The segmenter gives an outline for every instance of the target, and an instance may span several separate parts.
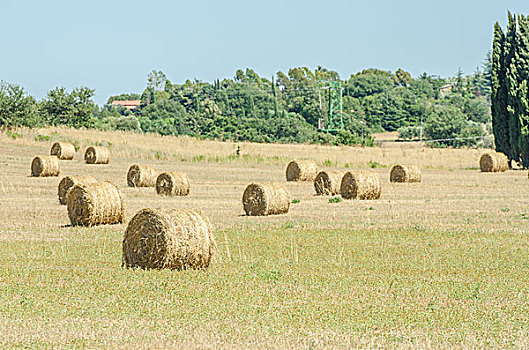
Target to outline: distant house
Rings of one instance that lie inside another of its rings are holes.
[[[453,91],[455,87],[455,84],[453,83],[449,83],[444,85],[439,88],[439,91],[441,95],[444,95]]]
[[[122,106],[122,107],[132,111],[136,109],[141,103],[141,100],[116,100],[112,102],[112,107],[117,108],[119,107],[117,106]]]

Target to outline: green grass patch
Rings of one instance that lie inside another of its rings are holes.
[[[325,337],[346,347],[362,339],[377,339],[385,344],[425,345],[408,332],[426,335],[429,342],[448,345],[463,344],[470,340],[476,344],[509,345],[508,340],[529,331],[529,284],[528,243],[523,235],[506,232],[479,232],[402,229],[398,230],[370,230],[302,228],[290,221],[276,228],[259,228],[232,229],[217,232],[218,253],[208,271],[148,271],[121,268],[122,229],[115,226],[91,228],[66,228],[57,230],[58,241],[20,240],[0,241],[0,274],[2,281],[0,292],[0,321],[9,325],[0,336],[2,347],[48,347],[67,346],[66,339],[75,339],[79,346],[133,347],[139,342],[158,347],[180,339],[194,339],[195,331],[202,328],[220,343],[286,341],[292,343]],[[40,330],[38,336],[19,338],[25,324]]]
[[[384,164],[379,163],[375,161],[371,161],[369,162],[368,163],[369,167],[372,168],[387,168],[388,166]]]
[[[338,203],[342,202],[342,198],[340,197],[333,197],[329,199],[328,202],[331,203]]]

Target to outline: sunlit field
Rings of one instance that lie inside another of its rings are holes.
[[[492,347],[529,347],[529,244],[526,236],[529,219],[528,172],[480,173],[478,161],[483,149],[435,149],[398,145],[371,148],[222,142],[138,134],[52,128],[0,133],[0,347],[85,347],[318,348],[397,347],[401,348]],[[127,222],[138,210],[148,207],[200,208],[214,223],[217,251],[208,271],[147,271],[122,269],[121,243]],[[58,204],[57,186],[63,175],[90,174],[100,180],[112,180],[119,185],[125,199],[126,223],[93,227],[70,227],[66,207]],[[383,186],[381,200],[328,202],[330,197],[315,196],[314,184],[285,182],[286,163],[295,158],[315,160],[321,169],[369,169],[379,174]],[[245,217],[241,201],[246,184],[262,181],[282,181],[298,203],[292,204],[288,214],[268,217]],[[132,163],[155,166],[159,171],[185,171],[191,180],[190,196],[169,198],[156,196],[154,188],[127,188],[126,173]],[[30,178],[30,163],[35,155],[48,154],[53,141],[70,141],[80,148],[73,161],[61,161],[61,176],[50,178]],[[422,184],[390,184],[389,171],[395,163],[419,165],[423,172]],[[86,165],[83,160],[83,150],[90,144],[108,145],[112,153],[110,165]]]

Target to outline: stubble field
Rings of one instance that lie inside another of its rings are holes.
[[[401,347],[405,348],[486,347],[527,347],[529,343],[529,268],[527,229],[529,222],[529,181],[525,171],[510,171],[498,174],[481,173],[477,165],[482,150],[425,149],[402,146],[362,148],[303,145],[268,145],[209,141],[148,135],[54,128],[0,133],[0,347],[132,348],[189,347],[214,348],[302,348]],[[58,204],[56,187],[63,175],[90,174],[100,180],[112,180],[119,185],[124,197],[127,222],[138,210],[147,207],[191,207],[200,209],[213,221],[218,250],[208,271],[152,271],[130,270],[121,268],[121,244],[126,224],[91,227],[70,227],[66,207]],[[381,200],[329,202],[329,197],[315,197],[313,183],[286,183],[285,165],[294,158],[314,159],[322,169],[371,169],[380,175],[383,187]],[[283,181],[296,202],[285,216],[245,217],[240,199],[247,184],[261,181]],[[155,166],[159,171],[185,171],[191,180],[190,196],[169,198],[156,196],[153,188],[127,188],[126,173],[132,163]],[[33,156],[48,153],[52,143],[58,140],[74,142],[79,148],[74,161],[61,161],[61,176],[50,178],[30,178],[30,166]],[[388,172],[394,163],[416,164],[424,171],[422,184],[390,184]],[[112,154],[110,165],[87,165],[82,161],[83,149],[93,143],[110,146]]]

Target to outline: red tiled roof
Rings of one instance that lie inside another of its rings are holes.
[[[132,106],[136,107],[140,105],[141,104],[141,100],[114,100],[112,103],[113,107],[114,106],[122,105],[123,107]]]

